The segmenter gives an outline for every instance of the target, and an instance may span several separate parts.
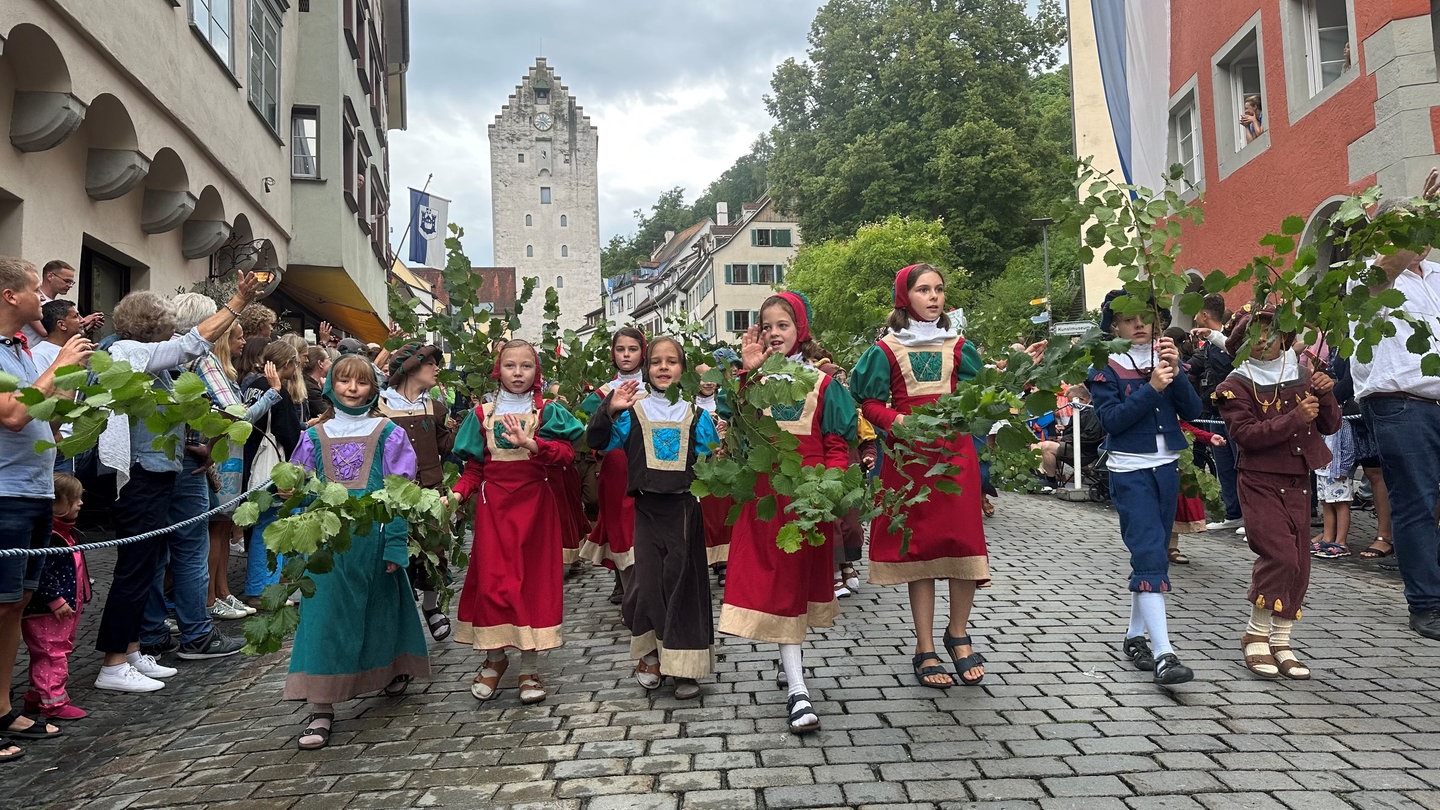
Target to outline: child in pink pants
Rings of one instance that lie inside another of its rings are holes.
[[[30,657],[29,677],[32,685],[24,697],[27,712],[39,712],[49,720],[75,720],[87,716],[88,712],[70,703],[66,688],[69,671],[69,657],[74,648],[77,628],[83,603],[89,601],[91,594],[83,553],[46,555],[37,589],[25,609],[21,629]],[[56,473],[55,478],[55,498],[53,506],[52,546],[75,547],[74,525],[82,504],[83,488],[79,480],[67,473]]]

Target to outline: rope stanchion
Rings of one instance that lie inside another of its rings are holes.
[[[82,552],[115,547],[154,538],[211,517],[235,507],[247,500],[251,494],[270,487],[274,481],[268,479],[261,484],[221,505],[195,516],[166,527],[131,537],[64,547],[49,547],[37,549],[0,549],[0,558],[26,556],[36,556]]]

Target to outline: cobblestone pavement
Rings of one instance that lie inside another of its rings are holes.
[[[519,706],[512,669],[499,700],[479,705],[467,691],[479,657],[455,642],[433,645],[435,677],[400,700],[373,697],[340,705],[330,748],[310,753],[295,749],[304,709],[279,699],[286,656],[177,663],[182,670],[161,693],[133,696],[94,692],[96,603],[73,666],[75,702],[95,712],[52,743],[28,743],[28,757],[4,770],[3,807],[145,808],[170,806],[269,808],[449,807],[642,808],[1176,808],[1440,808],[1440,647],[1409,632],[1398,578],[1357,562],[1318,563],[1297,645],[1317,673],[1311,682],[1262,682],[1239,663],[1250,553],[1231,533],[1186,538],[1192,565],[1175,567],[1170,626],[1178,650],[1198,680],[1166,692],[1124,665],[1115,651],[1125,625],[1124,566],[1113,514],[1098,506],[1007,494],[987,527],[996,583],[978,598],[973,628],[990,670],[982,686],[941,691],[918,687],[909,672],[909,620],[902,589],[866,587],[843,603],[843,617],[806,647],[808,681],[825,729],[804,739],[784,731],[784,693],[773,685],[775,648],[724,638],[718,672],[699,701],[677,702],[665,689],[648,696],[633,681],[607,573],[594,570],[567,584],[566,644],[543,664],[555,693],[543,705]],[[109,562],[95,554],[101,599]]]

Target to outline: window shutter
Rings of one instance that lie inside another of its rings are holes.
[[[760,322],[760,312],[757,310],[752,310],[750,313],[750,322],[752,326],[759,326]]]
[[[758,246],[758,230],[752,229],[750,233],[751,239],[751,246]]]
[[[755,284],[760,283],[759,276],[759,264],[751,264],[748,268],[748,282],[751,284]]]
[[[788,229],[778,229],[773,231],[772,240],[773,245],[779,247],[791,247],[791,231]]]
[[[725,281],[726,284],[733,284],[733,265],[729,264],[724,265]]]
[[[734,317],[734,311],[726,311],[726,329],[733,332],[735,330]]]
[[[781,265],[776,265],[774,273],[775,275],[775,284],[780,285],[784,283],[784,279],[785,267]]]

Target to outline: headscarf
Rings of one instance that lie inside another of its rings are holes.
[[[912,319],[917,317],[915,313],[910,310],[909,290],[911,274],[922,265],[912,264],[901,269],[896,275],[894,287],[894,308],[903,309]]]
[[[543,376],[538,351],[533,344],[527,344],[534,356],[535,366],[535,376],[532,387],[534,407],[538,410],[542,408],[544,403],[543,394]],[[512,341],[507,341],[501,345],[496,354],[495,362],[490,377],[498,381],[500,377],[502,356]],[[510,392],[501,384],[500,395],[503,396]]]
[[[368,401],[359,406],[349,406],[344,404],[334,390],[334,376],[338,363],[332,365],[326,376],[325,382],[322,391],[323,396],[331,402],[337,412],[353,416],[367,416],[377,403],[380,395],[378,382],[372,386],[372,396]]]
[[[890,335],[907,347],[938,345],[959,335],[953,324],[944,330],[939,327],[939,320],[927,321],[922,319],[910,309],[909,290],[911,276],[920,268],[924,267],[924,272],[939,272],[932,267],[919,264],[912,264],[901,269],[896,275],[894,307],[905,311],[911,323],[905,329],[891,330]]]
[[[786,301],[790,308],[794,313],[796,332],[796,345],[798,346],[811,338],[810,323],[811,312],[808,300],[803,293],[790,291],[776,292],[776,296]]]

